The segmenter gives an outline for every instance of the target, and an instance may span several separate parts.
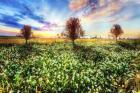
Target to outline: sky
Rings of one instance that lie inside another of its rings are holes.
[[[65,24],[67,20],[71,17],[77,17],[80,19],[81,23],[86,35],[93,36],[97,36],[108,37],[109,35],[110,30],[113,24],[120,24],[124,32],[123,38],[124,37],[139,37],[140,33],[140,0],[0,0],[0,35],[3,36],[14,36],[18,34],[24,25],[30,25],[32,26],[32,30],[36,36],[41,37],[54,37],[58,34],[65,30]]]

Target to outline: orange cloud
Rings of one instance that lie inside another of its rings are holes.
[[[73,11],[76,11],[86,6],[89,0],[70,0],[69,8]]]

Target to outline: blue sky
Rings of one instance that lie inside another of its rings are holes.
[[[140,19],[140,0],[0,0],[0,35],[16,35],[20,30],[23,26],[25,24],[31,25],[33,29],[33,31],[39,33],[43,34],[43,33],[47,36],[48,34],[53,36],[56,34],[60,33],[65,30],[65,25],[66,19],[67,21],[69,17],[79,17],[84,30],[85,30],[87,35],[98,35],[107,36],[113,24],[120,24],[125,32],[124,36],[135,36],[139,33],[140,33],[140,25],[139,27]]]

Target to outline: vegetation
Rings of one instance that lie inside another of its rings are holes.
[[[32,33],[31,30],[31,26],[27,25],[23,25],[25,26],[21,29],[21,36],[23,36],[23,39],[24,37],[26,42],[24,43],[27,44],[28,39],[30,39]]]
[[[139,48],[127,48],[119,43],[119,44],[98,45],[93,43],[78,43],[74,50],[71,43],[63,43],[41,44],[34,44],[30,43],[26,48],[24,45],[14,45],[16,44],[2,45],[0,47],[0,86],[4,92],[12,92],[33,93],[39,91],[43,93],[59,93],[57,92],[66,93],[93,93],[97,92],[102,93],[117,93],[125,90],[125,86],[129,85],[124,81],[129,81],[129,79],[134,77],[140,67],[139,60],[140,51]],[[134,61],[137,59],[138,62]],[[131,89],[126,89],[129,90]]]
[[[119,36],[123,34],[123,31],[120,25],[118,24],[114,24],[111,30],[111,34],[114,35],[114,36],[117,42],[118,35]]]
[[[73,43],[74,46],[75,42],[74,44],[75,39],[79,38],[79,37],[84,35],[84,30],[83,32],[80,22],[81,21],[77,18],[70,18],[66,23],[66,29],[65,36],[71,39]]]
[[[36,93],[40,92],[45,93],[60,93],[58,92],[65,93],[130,93],[134,90],[139,90],[138,86],[140,81],[140,77],[138,77],[140,74],[140,57],[139,59],[140,53],[139,40],[122,40],[116,43],[113,42],[113,40],[104,40],[105,43],[101,42],[104,39],[90,39],[89,42],[82,42],[82,39],[77,39],[84,35],[84,31],[82,29],[79,18],[70,18],[66,23],[66,32],[64,32],[60,35],[56,35],[59,37],[64,36],[68,38],[72,41],[72,45],[67,39],[58,39],[61,40],[57,43],[55,39],[51,40],[56,42],[46,44],[32,43],[34,42],[28,44],[27,42],[30,38],[32,34],[31,30],[31,26],[25,24],[22,30],[21,28],[21,36],[23,36],[25,40],[26,45],[8,44],[1,44],[0,49],[0,92],[9,93],[13,92],[18,93]],[[123,32],[120,25],[115,24],[111,30],[111,33],[115,36],[116,40]],[[9,40],[17,41],[17,37],[13,37]],[[75,41],[77,41],[77,45],[75,47]],[[95,43],[92,41],[98,41]],[[109,41],[111,43],[106,43]],[[66,41],[67,43],[63,42]]]

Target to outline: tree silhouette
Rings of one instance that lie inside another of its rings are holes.
[[[84,31],[82,29],[79,18],[77,18],[71,17],[66,23],[66,33],[64,33],[66,37],[70,38],[72,41],[73,45],[75,45],[75,42],[74,41],[81,36],[85,35],[84,34]]]
[[[114,24],[111,30],[111,34],[114,35],[114,36],[117,42],[118,35],[119,36],[123,34],[123,31],[120,25],[118,24]]]
[[[22,29],[21,30],[21,34],[22,36],[25,40],[26,41],[25,44],[27,44],[27,42],[30,38],[32,34],[31,30],[31,26],[27,25],[24,25]]]

